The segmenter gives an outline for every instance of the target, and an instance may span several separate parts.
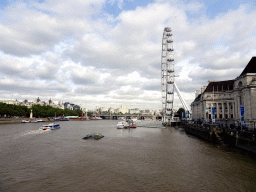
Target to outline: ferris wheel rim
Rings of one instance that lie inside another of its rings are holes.
[[[164,120],[167,118],[172,118],[173,114],[174,91],[174,76],[175,78],[174,71],[174,55],[173,42],[173,38],[172,31],[170,27],[165,27],[164,30],[162,40],[161,64],[161,77],[162,97],[162,109]]]

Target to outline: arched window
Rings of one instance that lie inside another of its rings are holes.
[[[238,87],[241,88],[243,85],[241,81],[238,83]]]

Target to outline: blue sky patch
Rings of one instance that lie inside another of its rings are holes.
[[[118,3],[116,0],[112,5],[110,2],[105,3],[104,11],[114,16],[115,17],[117,17],[122,11],[126,10],[126,11],[130,10],[134,10],[138,7],[146,7],[148,4],[153,3],[154,3],[154,0],[147,0],[149,1],[141,0],[124,0],[121,8],[120,6],[119,8]]]

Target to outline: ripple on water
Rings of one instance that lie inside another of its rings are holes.
[[[24,137],[30,135],[35,135],[45,133],[49,131],[53,131],[51,130],[28,130],[30,131],[25,131],[18,134],[14,136],[14,139],[16,139]]]
[[[40,124],[16,125],[6,125],[1,127],[1,134],[6,136],[0,139],[0,191],[124,191],[220,191],[224,192],[235,191],[255,191],[256,182],[255,177],[256,168],[255,161],[235,151],[227,151],[195,137],[190,137],[182,130],[168,127],[164,129],[160,128],[137,127],[136,129],[117,129],[116,125],[118,121],[104,121],[66,122],[60,122],[62,128],[55,131],[44,131],[38,130]],[[102,133],[105,137],[99,140],[82,140],[84,136],[92,133]]]

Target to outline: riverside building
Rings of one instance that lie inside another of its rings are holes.
[[[25,106],[29,108],[30,108],[35,105],[46,106],[51,106],[57,108],[64,109],[64,105],[63,102],[58,102],[58,103],[56,106],[54,103],[51,99],[46,102],[45,101],[41,101],[38,96],[37,100],[36,98],[33,102],[29,102],[26,98],[24,101],[20,102],[16,99],[17,100],[0,100],[0,102],[8,104],[19,105]]]
[[[250,61],[240,75],[236,79],[224,81],[209,81],[208,86],[204,86],[201,90],[201,94],[197,91],[195,100],[191,103],[192,113],[192,118],[195,120],[200,120],[205,122],[210,121],[229,121],[239,123],[245,123],[249,125],[254,125],[256,120],[256,57],[252,57]]]

